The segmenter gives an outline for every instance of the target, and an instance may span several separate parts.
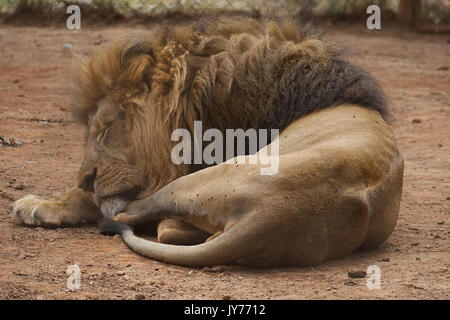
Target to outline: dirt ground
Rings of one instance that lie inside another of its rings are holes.
[[[64,43],[72,43],[74,53],[86,54],[103,47],[118,37],[146,32],[149,26],[86,27],[76,31],[53,27],[15,27],[0,25],[0,135],[19,138],[25,144],[19,147],[0,146],[0,299],[341,299],[450,299],[450,293],[450,86],[450,35],[419,34],[397,30],[369,31],[357,26],[335,27],[327,37],[336,44],[350,49],[349,59],[375,74],[389,97],[393,118],[392,125],[405,159],[404,193],[397,227],[387,242],[375,250],[355,253],[343,259],[327,262],[312,268],[282,268],[261,270],[222,266],[203,269],[194,269],[168,265],[141,257],[129,250],[119,237],[101,236],[95,226],[56,229],[30,228],[12,224],[6,208],[15,200],[28,194],[45,195],[67,189],[76,184],[76,175],[82,158],[83,128],[71,121],[70,109],[71,57],[63,48]],[[368,277],[353,279],[347,275],[350,269],[366,270],[369,265],[377,265],[381,271],[381,289],[369,290],[366,284]],[[76,263],[81,270],[81,290],[68,291],[66,269]]]

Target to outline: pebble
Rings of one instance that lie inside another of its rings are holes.
[[[368,274],[363,270],[351,270],[349,271],[348,272],[348,276],[351,278],[363,278]]]
[[[27,187],[22,183],[19,184],[13,187],[15,190],[23,190]]]
[[[390,262],[390,258],[380,258],[382,259],[378,259],[378,261],[383,262]]]
[[[72,44],[68,43],[67,43],[63,45],[63,50],[65,55],[69,57],[71,56],[72,52]]]

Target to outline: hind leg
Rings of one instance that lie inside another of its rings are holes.
[[[74,188],[68,191],[46,197],[40,197],[32,195],[27,196],[14,202],[8,210],[12,218],[15,222],[24,224],[30,226],[57,227],[66,226],[74,226],[83,223],[95,222],[101,218],[101,214],[99,208],[94,202],[93,195],[79,188]]]
[[[228,222],[234,220],[235,208],[239,208],[240,212],[249,211],[254,205],[253,197],[243,196],[237,191],[248,184],[248,177],[253,177],[260,174],[259,167],[255,165],[233,165],[229,163],[223,163],[216,166],[206,168],[174,180],[148,197],[131,202],[124,211],[114,216],[113,220],[135,227],[154,221],[170,218],[174,218],[185,221],[212,234],[220,230],[223,231]],[[232,181],[229,177],[233,177]]]
[[[210,235],[210,234],[195,227],[190,224],[178,219],[165,219],[158,223],[157,236],[158,242],[162,243],[178,245],[193,245],[203,243]]]

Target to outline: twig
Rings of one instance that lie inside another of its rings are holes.
[[[19,147],[23,145],[24,144],[21,140],[16,137],[5,138],[5,137],[0,135],[0,144],[4,146]]]

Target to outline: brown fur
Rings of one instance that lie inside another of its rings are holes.
[[[195,246],[168,246],[146,241],[135,236],[130,228],[115,224],[104,227],[107,232],[120,232],[128,245],[141,254],[170,263],[195,266],[228,263],[238,263],[257,266],[306,265],[343,256],[360,247],[373,247],[385,241],[394,229],[398,214],[402,185],[403,161],[391,131],[380,115],[387,115],[385,98],[375,80],[361,69],[344,60],[335,50],[289,21],[281,24],[241,18],[215,21],[203,20],[192,26],[154,32],[148,38],[133,42],[126,40],[116,42],[107,51],[98,53],[81,63],[78,75],[78,93],[73,114],[87,125],[84,160],[80,170],[80,188],[47,199],[30,195],[15,202],[10,209],[13,219],[28,225],[60,226],[98,219],[100,210],[107,218],[127,210],[113,218],[134,226],[163,219],[158,228],[158,241],[167,243],[186,244],[202,243]],[[202,120],[203,129],[278,129],[283,133],[276,138],[280,146],[280,171],[271,177],[258,174],[261,165],[232,165],[224,163],[205,169],[188,165],[175,165],[171,160],[171,133],[177,128],[187,128],[192,134],[194,120]]]
[[[338,53],[311,34],[289,21],[279,25],[271,21],[263,23],[247,18],[225,18],[218,21],[203,20],[190,27],[178,27],[170,31],[162,29],[151,34],[147,39],[134,42],[123,40],[115,43],[107,51],[98,53],[81,64],[78,80],[79,85],[78,100],[75,104],[74,115],[83,121],[96,112],[96,102],[106,97],[119,106],[130,106],[135,109],[129,123],[133,133],[133,139],[143,159],[153,159],[142,164],[151,175],[152,191],[156,190],[175,178],[190,172],[192,168],[171,165],[170,155],[173,145],[170,141],[170,135],[176,128],[188,128],[192,133],[194,120],[203,120],[203,129],[216,128],[223,131],[227,128],[276,128],[282,130],[292,121],[316,110],[344,103],[351,103],[375,109],[385,116],[386,111],[383,93],[372,78],[362,70],[341,59]]]

